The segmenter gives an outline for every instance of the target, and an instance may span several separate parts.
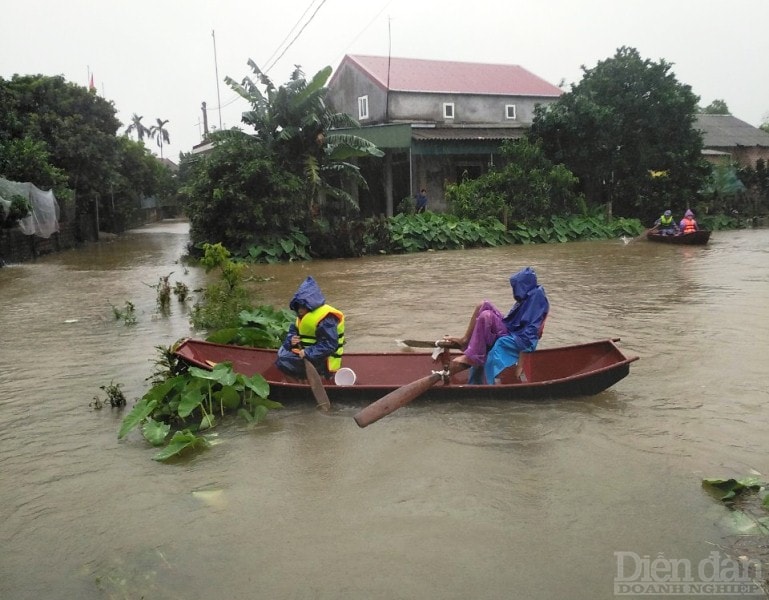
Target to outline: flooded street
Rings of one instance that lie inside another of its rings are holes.
[[[320,599],[324,600],[615,599],[617,554],[691,561],[694,570],[715,551],[725,560],[731,528],[729,511],[701,488],[702,477],[742,477],[756,473],[769,481],[767,357],[769,353],[769,229],[714,233],[707,247],[687,247],[623,240],[509,247],[252,267],[255,301],[285,306],[304,277],[314,275],[330,303],[346,313],[348,351],[396,350],[396,338],[433,339],[462,332],[476,302],[489,298],[505,311],[512,303],[508,275],[524,266],[533,265],[550,298],[551,310],[540,348],[618,337],[625,353],[640,356],[627,378],[595,397],[537,402],[421,403],[417,401],[363,430],[351,419],[360,406],[337,406],[326,416],[307,403],[270,412],[266,423],[253,428],[236,419],[217,426],[218,445],[185,461],[162,465],[137,430],[119,442],[116,436],[125,411],[89,406],[109,382],[120,383],[131,404],[146,391],[158,347],[191,335],[188,307],[173,301],[170,316],[158,313],[154,285],[166,274],[196,290],[205,285],[205,272],[180,263],[188,240],[185,222],[164,222],[126,233],[118,239],[0,269],[0,599]],[[136,306],[137,323],[128,327],[112,315],[128,301]]]

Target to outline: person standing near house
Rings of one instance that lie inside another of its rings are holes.
[[[417,214],[425,212],[428,200],[425,187],[424,189],[423,187],[416,197],[416,212]]]

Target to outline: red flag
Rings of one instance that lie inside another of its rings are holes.
[[[95,91],[96,89],[94,83],[93,73],[92,75],[91,73],[90,78],[89,87],[89,91]]]

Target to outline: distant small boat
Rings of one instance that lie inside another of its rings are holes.
[[[537,399],[588,396],[602,392],[628,375],[630,366],[638,357],[625,355],[617,345],[618,338],[540,350],[522,355],[523,378],[514,378],[512,368],[502,373],[500,385],[468,384],[468,370],[455,374],[445,383],[435,385],[420,397],[427,399],[477,400],[486,398],[505,400]],[[443,360],[455,356],[457,351],[445,349],[446,355],[434,363],[430,352],[344,352],[343,364],[354,371],[356,376],[354,385],[345,386],[337,385],[331,380],[324,380],[323,384],[332,402],[360,403],[373,401],[392,391],[431,374],[436,369],[441,369]],[[313,400],[310,384],[290,381],[274,366],[277,351],[219,344],[187,338],[175,351],[175,355],[186,364],[207,369],[218,363],[230,362],[234,371],[250,377],[259,372],[270,384],[270,398],[279,402]]]
[[[711,230],[700,230],[689,233],[673,235],[664,235],[655,231],[649,231],[646,238],[650,241],[675,244],[694,245],[704,245],[708,243],[711,234]]]

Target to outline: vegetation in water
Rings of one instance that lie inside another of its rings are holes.
[[[110,384],[100,386],[100,389],[106,393],[106,399],[104,402],[98,395],[94,397],[93,402],[89,405],[95,409],[101,409],[105,404],[109,404],[113,408],[121,408],[127,405],[126,398],[122,390],[122,384],[111,381]]]
[[[156,301],[159,309],[164,314],[168,313],[170,307],[171,291],[170,276],[174,273],[172,272],[167,275],[160,277],[158,283],[154,286],[157,292],[157,297]]]
[[[203,245],[204,255],[200,262],[207,272],[219,271],[219,280],[208,285],[203,292],[202,297],[193,307],[192,320],[193,325],[198,329],[213,330],[229,327],[238,322],[238,317],[241,311],[251,308],[251,300],[244,283],[244,271],[246,267],[245,263],[232,261],[230,251],[220,243]]]
[[[291,323],[296,320],[296,315],[286,308],[276,309],[269,305],[261,305],[241,312],[238,316],[237,324],[214,331],[207,336],[207,340],[212,342],[264,348],[278,348],[282,342]]]
[[[160,462],[188,452],[209,448],[208,436],[200,434],[211,429],[228,413],[235,413],[250,424],[259,424],[271,409],[280,408],[282,404],[269,400],[269,385],[259,373],[249,378],[234,372],[229,363],[210,364],[211,370],[190,366],[177,357],[174,347],[156,346],[157,356],[153,373],[147,379],[152,386],[124,418],[118,436],[122,438],[135,428],[140,428],[145,439],[152,444],[164,447],[154,458]],[[206,288],[194,311],[200,325],[222,325],[208,336],[209,341],[269,348],[278,348],[295,315],[286,309],[277,310],[269,305],[252,307],[243,280],[244,263],[231,260],[229,251],[220,244],[205,245],[205,254],[200,263],[208,270],[219,270],[220,279]],[[161,284],[168,281],[170,275],[161,278]]]
[[[721,523],[729,533],[725,541],[726,545],[723,549],[729,554],[747,564],[755,580],[762,588],[765,593],[769,594],[769,550],[766,544],[766,540],[769,533],[769,484],[756,474],[741,478],[706,478],[702,480],[703,487],[715,497],[724,503],[729,511]]]
[[[115,320],[122,320],[125,326],[137,324],[137,320],[135,306],[133,303],[127,300],[122,309],[114,305],[111,305]]]
[[[172,290],[177,299],[180,303],[184,303],[189,296],[190,291],[188,286],[184,282],[176,281]]]
[[[207,448],[210,442],[199,433],[211,429],[227,412],[233,411],[252,425],[262,421],[270,409],[282,408],[281,404],[268,399],[269,385],[259,373],[249,377],[233,372],[230,363],[220,363],[212,366],[211,370],[189,367],[173,359],[173,348],[162,351],[152,386],[123,419],[118,435],[120,440],[135,428],[140,427],[144,438],[154,446],[165,446],[153,459],[164,461],[189,451]]]

